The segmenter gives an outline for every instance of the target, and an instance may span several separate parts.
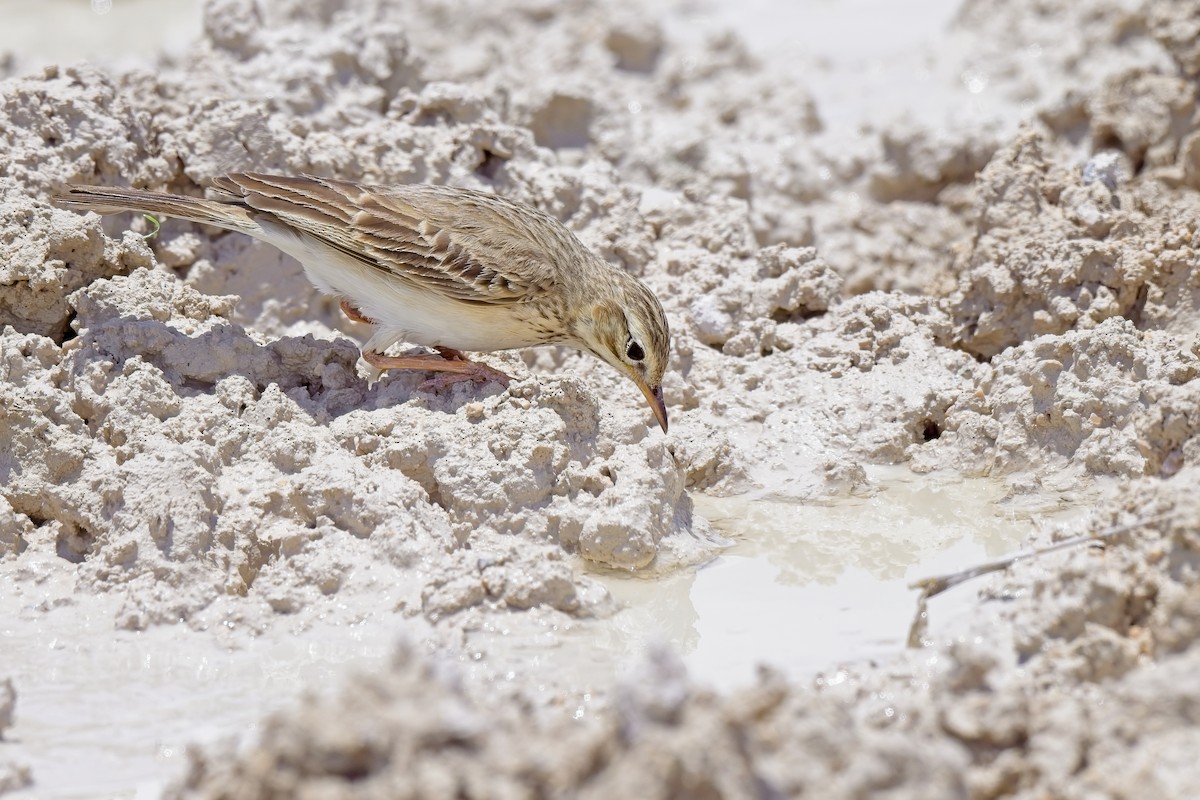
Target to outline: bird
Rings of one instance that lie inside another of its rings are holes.
[[[644,282],[597,256],[557,219],[528,205],[485,191],[428,184],[374,185],[317,176],[233,172],[213,178],[214,193],[208,199],[129,188],[69,184],[50,199],[64,208],[103,214],[132,211],[201,223],[253,236],[297,259],[318,291],[337,297],[342,310],[349,318],[375,326],[361,356],[375,370],[406,369],[434,371],[443,385],[461,380],[494,381],[506,386],[511,378],[503,372],[469,359],[463,351],[487,352],[543,345],[563,345],[589,353],[615,368],[639,387],[664,434],[669,426],[662,385],[670,353],[670,329],[660,301]],[[437,354],[387,356],[384,351],[400,341],[432,348]]]

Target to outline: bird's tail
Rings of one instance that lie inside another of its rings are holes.
[[[211,225],[234,231],[251,232],[261,230],[247,207],[234,201],[220,201],[134,189],[80,185],[69,185],[63,191],[54,193],[50,200],[62,207],[77,210],[90,210],[102,214],[130,211],[159,215]]]

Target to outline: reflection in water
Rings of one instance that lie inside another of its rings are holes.
[[[780,581],[794,585],[834,583],[849,566],[859,567],[883,581],[904,578],[909,568],[962,541],[974,543],[982,555],[991,558],[1017,547],[1027,534],[1029,521],[999,507],[1006,489],[997,482],[978,480],[946,482],[945,478],[915,475],[905,470],[895,478],[884,477],[871,495],[840,498],[820,504],[805,504],[767,499],[696,497],[697,511],[738,544],[729,554],[768,560],[780,569]],[[875,470],[885,475],[897,470]]]

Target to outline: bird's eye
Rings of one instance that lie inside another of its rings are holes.
[[[645,354],[640,344],[630,339],[629,344],[628,342],[626,356],[632,361],[639,362],[643,360]]]

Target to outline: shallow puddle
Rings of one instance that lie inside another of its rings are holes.
[[[696,497],[696,510],[735,543],[721,556],[697,570],[664,579],[644,579],[608,573],[598,576],[625,607],[613,622],[629,638],[623,649],[637,651],[648,641],[667,641],[680,651],[695,679],[726,690],[750,682],[759,663],[769,664],[799,678],[849,662],[883,658],[903,650],[917,606],[917,592],[907,587],[915,579],[959,570],[1019,549],[1030,532],[1029,498],[1023,498],[1018,511],[1005,502],[1005,489],[999,482],[915,475],[905,469],[875,468],[868,472],[874,489],[869,495],[840,498],[823,504],[802,504],[769,499]],[[976,584],[967,584],[930,602],[931,634],[946,633],[956,616],[972,606]],[[1042,509],[1058,517],[1064,506],[1050,498]]]

